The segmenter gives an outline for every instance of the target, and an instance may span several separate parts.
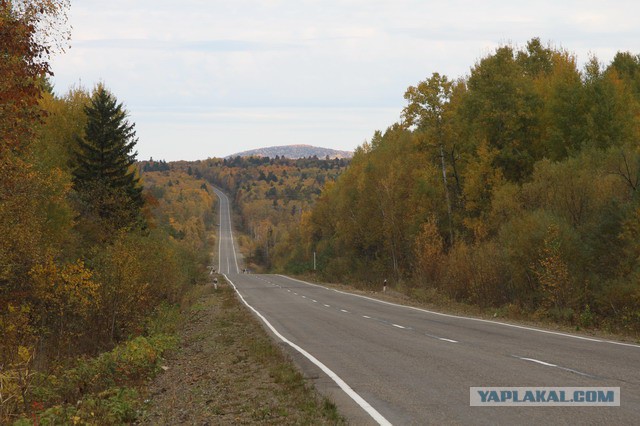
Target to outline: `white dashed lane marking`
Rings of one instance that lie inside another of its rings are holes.
[[[394,323],[381,319],[374,318],[370,316],[361,314],[362,318],[373,320],[383,324],[392,326],[392,327],[404,330],[410,330],[414,331],[413,327],[409,327]],[[442,341],[450,343],[460,343],[455,340],[433,335],[426,333],[424,333],[425,336],[433,338]],[[310,300],[314,303],[319,303],[316,299],[311,299],[304,295],[300,295],[294,291],[293,293],[294,295],[299,296],[304,299]],[[337,309],[343,313],[352,313],[345,309]],[[328,304],[321,304],[327,308],[331,308],[332,306]],[[537,360],[521,358],[528,361],[538,362]],[[288,292],[292,292],[293,290],[287,289]],[[281,286],[277,286],[281,288]]]
[[[539,364],[548,367],[557,368],[563,370],[583,376],[590,377],[596,377],[589,374],[569,368],[565,367],[539,360],[531,358],[516,356],[518,355],[513,355],[514,357],[522,360]]]
[[[522,360],[528,361],[540,364],[546,366],[553,367],[557,367],[557,365],[534,359],[533,358],[517,357],[520,358]]]

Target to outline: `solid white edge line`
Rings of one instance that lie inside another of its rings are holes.
[[[256,314],[277,337],[289,345],[305,357],[323,371],[328,376],[355,402],[380,425],[391,425],[391,423],[357,393],[342,379],[335,373],[315,357],[299,346],[287,339],[275,329],[265,317],[245,300],[235,285],[224,273],[225,278],[232,286],[243,303]]]
[[[379,303],[408,309],[441,316],[446,317],[460,319],[510,327],[525,330],[554,335],[572,338],[582,340],[601,343],[606,343],[637,348],[640,348],[640,345],[614,341],[603,339],[598,339],[557,332],[530,327],[523,326],[484,319],[447,314],[406,305],[402,305],[373,298],[326,287],[318,284],[311,283],[279,274],[280,277],[308,285],[321,288],[343,294],[365,299]]]
[[[222,273],[221,251],[222,243],[222,229],[221,231],[222,223],[222,202],[221,197],[217,190],[216,190],[214,186],[214,192],[218,198],[219,204],[218,209],[219,207],[220,212],[219,213],[220,218],[219,219],[219,230],[218,234],[219,244],[218,251],[219,249],[218,273]]]
[[[231,239],[233,256],[234,256],[234,260],[236,268],[236,273],[240,274],[239,264],[238,266],[237,257],[233,234],[231,217],[230,210],[231,210],[228,206],[227,211],[229,222],[229,231]],[[225,197],[227,198],[227,205],[229,205],[228,198],[225,193]]]
[[[227,205],[226,214],[229,224],[229,233],[231,240],[232,248],[232,252],[234,257],[234,261],[236,269],[236,273],[240,273],[239,265],[238,265],[233,234],[231,218],[229,204],[229,199],[225,193],[220,189],[212,185],[217,196],[220,202],[220,211],[219,242],[221,245],[222,237],[222,216],[223,212],[222,205],[222,198],[224,198]],[[221,255],[220,244],[219,247],[219,263],[220,273],[222,273],[221,266]],[[227,265],[228,273],[230,273],[229,259],[227,256]]]

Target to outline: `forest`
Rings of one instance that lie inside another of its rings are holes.
[[[313,157],[297,159],[260,157],[238,157],[234,158],[220,159],[211,158],[207,160],[185,163],[172,163],[173,167],[222,188],[231,195],[236,215],[234,225],[243,231],[238,237],[247,257],[249,263],[248,267],[257,271],[266,271],[273,267],[274,250],[297,228],[304,215],[308,214],[325,185],[335,181],[348,165],[348,159],[320,159]]]
[[[68,37],[63,29],[53,26],[63,21],[69,3],[64,1],[0,3],[0,175],[0,393],[0,424],[77,424],[120,424],[135,419],[136,386],[157,370],[161,352],[175,343],[162,329],[162,315],[170,315],[188,290],[207,277],[209,234],[213,224],[215,199],[207,185],[189,174],[170,170],[165,162],[138,164],[135,153],[136,133],[125,107],[102,83],[90,90],[75,86],[62,96],[54,95],[50,81],[49,54]]]
[[[299,225],[276,243],[270,260],[276,269],[293,272],[310,271],[312,255],[316,253],[320,278],[330,281],[352,281],[377,289],[387,277],[395,288],[419,299],[434,300],[442,298],[493,309],[496,315],[545,319],[580,327],[598,326],[602,329],[638,333],[640,325],[640,56],[620,51],[607,66],[593,56],[579,69],[576,56],[564,50],[544,45],[535,37],[522,48],[505,45],[477,61],[467,77],[452,79],[436,73],[406,90],[402,119],[358,148],[348,168],[333,182],[327,182],[313,208],[302,213]]]
[[[640,324],[640,55],[619,51],[608,65],[593,57],[580,67],[574,54],[532,38],[524,47],[505,45],[475,62],[468,75],[454,80],[437,72],[407,89],[401,119],[358,148],[352,160],[240,157],[189,162],[139,161],[135,156],[136,132],[123,103],[102,82],[91,89],[72,87],[63,95],[56,95],[51,84],[50,54],[69,40],[63,25],[69,4],[64,0],[0,4],[0,281],[0,423],[30,424],[37,418],[71,422],[127,422],[136,417],[128,402],[136,384],[145,380],[158,366],[161,351],[174,344],[158,325],[194,286],[205,281],[215,223],[215,200],[211,184],[225,189],[233,198],[240,241],[252,269],[300,274],[314,273],[320,280],[351,283],[376,290],[386,278],[393,289],[423,302],[444,299],[490,309],[498,316],[550,320],[566,325],[639,335]]]

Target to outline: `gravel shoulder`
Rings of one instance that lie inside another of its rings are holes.
[[[294,366],[284,351],[273,342],[259,323],[238,301],[232,289],[219,277],[221,283],[217,290],[212,289],[197,300],[185,314],[179,333],[181,343],[179,349],[165,356],[163,370],[148,387],[146,404],[138,424],[161,425],[187,424],[192,425],[245,424],[345,424],[332,402],[318,394]]]

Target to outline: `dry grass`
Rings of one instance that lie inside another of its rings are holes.
[[[181,347],[167,361],[168,370],[159,376],[149,388],[149,400],[141,420],[143,424],[299,424],[340,424],[344,422],[331,402],[319,396],[298,371],[280,348],[271,340],[257,320],[240,304],[231,288],[219,277],[221,284],[218,290],[202,295],[192,306],[180,333],[182,341]]]

